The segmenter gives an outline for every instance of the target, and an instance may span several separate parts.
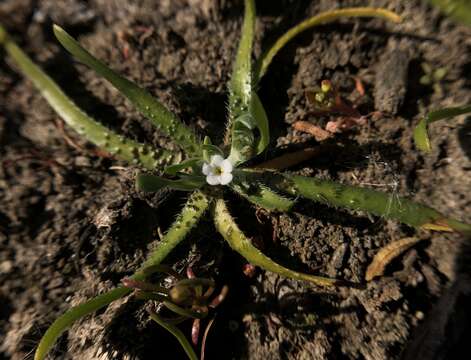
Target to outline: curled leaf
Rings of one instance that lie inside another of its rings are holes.
[[[316,26],[332,22],[338,19],[346,17],[377,17],[386,19],[395,22],[400,22],[402,18],[393,12],[381,8],[359,7],[357,8],[347,8],[323,12],[300,23],[289,30],[277,40],[275,42],[261,57],[258,61],[254,74],[254,82],[257,83],[265,74],[273,58],[288,42],[302,32]]]
[[[42,337],[35,352],[34,360],[42,360],[46,358],[47,354],[51,349],[59,336],[66,330],[76,321],[85,316],[92,313],[129,294],[132,290],[125,287],[119,287],[114,289],[69,309],[52,323]]]
[[[148,311],[151,318],[153,320],[162,327],[168,331],[177,339],[184,350],[187,356],[191,360],[198,360],[198,358],[192,347],[190,343],[180,329],[174,325],[165,321],[153,311]]]
[[[374,278],[383,275],[386,267],[388,264],[405,251],[415,244],[421,240],[415,237],[408,237],[393,242],[380,249],[380,250],[374,257],[372,263],[368,266],[365,277],[365,281],[370,281]]]
[[[260,267],[265,270],[273,272],[283,276],[297,280],[307,281],[320,286],[332,286],[343,285],[342,281],[298,272],[288,269],[275,262],[258,250],[237,226],[229,212],[223,200],[220,199],[216,201],[214,209],[214,220],[216,228],[219,232],[232,248],[252,264]]]
[[[414,141],[417,148],[422,151],[427,152],[431,152],[431,147],[430,140],[428,132],[428,125],[436,121],[450,118],[456,116],[465,114],[471,112],[471,105],[466,105],[466,106],[447,108],[441,109],[428,113],[419,123],[414,130]]]

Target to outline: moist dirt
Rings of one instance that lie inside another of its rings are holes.
[[[413,147],[412,130],[427,109],[470,103],[470,29],[452,22],[418,0],[326,1],[282,0],[258,3],[256,55],[292,25],[323,10],[349,6],[384,6],[403,15],[404,23],[396,25],[380,20],[345,20],[301,34],[278,55],[258,89],[272,126],[271,148],[258,162],[305,146],[320,146],[326,151],[290,171],[361,186],[371,186],[395,196],[409,196],[446,214],[471,223],[471,123],[464,117],[431,126],[433,152],[424,156]],[[133,190],[134,169],[99,153],[69,129],[61,130],[61,120],[0,50],[0,359],[29,359],[47,326],[68,308],[113,287],[141,263],[161,231],[165,231],[184,202],[185,194],[172,192],[144,195]],[[382,275],[362,288],[322,289],[256,269],[251,277],[243,273],[247,263],[229,248],[216,233],[209,217],[205,217],[187,240],[165,261],[183,273],[190,264],[195,273],[229,286],[229,296],[218,309],[206,346],[206,359],[454,359],[470,337],[470,242],[458,234],[419,233],[423,240],[393,261]],[[154,1],[96,0],[5,0],[0,3],[0,20],[27,53],[47,71],[82,108],[110,127],[134,139],[171,148],[119,93],[88,69],[73,62],[53,37],[51,23],[59,23],[100,59],[150,91],[197,132],[222,142],[227,100],[226,86],[240,31],[243,1],[203,0]],[[365,271],[380,248],[393,241],[416,234],[414,230],[395,222],[301,200],[290,214],[266,213],[229,194],[230,209],[241,227],[268,256],[296,270],[364,283]],[[131,297],[112,304],[106,309],[75,324],[53,349],[50,359],[185,359],[174,338],[148,319],[141,303]],[[356,99],[355,78],[360,79],[366,90],[358,108],[363,115],[380,111],[365,124],[319,145],[311,136],[292,130],[291,123],[302,119],[323,127],[329,118],[315,116],[304,94],[329,78],[345,98]],[[425,86],[419,80],[425,74],[423,63],[433,70],[446,69],[444,79]],[[189,335],[190,323],[182,328]]]

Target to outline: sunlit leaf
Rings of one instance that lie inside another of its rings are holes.
[[[255,247],[239,228],[230,214],[223,200],[220,199],[216,201],[213,213],[216,228],[219,232],[232,248],[252,264],[260,267],[265,270],[273,272],[283,276],[297,280],[307,281],[322,286],[330,286],[341,285],[342,281],[298,272],[288,269],[277,263],[265,255]]]
[[[164,166],[172,163],[180,157],[164,149],[156,149],[144,144],[142,144],[117,134],[99,123],[82,111],[60,88],[53,80],[36,65],[30,59],[10,38],[1,25],[0,27],[0,38],[3,38],[3,45],[7,52],[16,63],[25,76],[30,79],[55,111],[61,116],[68,125],[89,141],[106,151],[117,157],[127,161],[132,164],[140,165],[151,170],[157,167]]]
[[[149,93],[132,82],[118,74],[92,55],[58,25],[54,25],[54,34],[67,51],[68,51],[81,62],[88,66],[106,79],[131,101],[136,108],[145,116],[150,120],[153,125],[181,147],[189,156],[196,155],[200,155],[200,148],[195,134],[176,117],[173,113],[168,110],[154,97]]]
[[[331,181],[284,174],[288,182],[284,184],[284,189],[294,195],[299,195],[306,198],[333,206],[363,211],[390,219],[397,220],[413,227],[433,230],[450,231],[455,230],[464,233],[471,233],[471,225],[449,218],[437,211],[429,207],[395,195],[370,189],[337,183]]]
[[[329,23],[345,17],[375,17],[382,18],[396,22],[400,22],[401,18],[397,14],[382,8],[359,7],[357,8],[347,8],[328,11],[321,13],[306,20],[298,24],[290,29],[278,39],[275,42],[261,57],[258,61],[254,73],[254,82],[257,83],[265,74],[272,60],[279,51],[292,39],[302,32],[313,27]]]

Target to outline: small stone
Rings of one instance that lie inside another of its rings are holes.
[[[416,311],[415,316],[417,320],[423,320],[425,318],[425,314],[421,311]]]
[[[11,272],[13,268],[13,262],[9,260],[6,260],[0,263],[0,274],[7,274]]]

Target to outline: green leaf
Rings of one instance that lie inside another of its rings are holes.
[[[258,61],[254,73],[254,83],[258,83],[260,79],[264,76],[270,64],[277,53],[292,39],[302,32],[316,26],[332,22],[341,18],[348,17],[375,17],[382,18],[396,22],[400,22],[401,18],[397,14],[382,8],[359,7],[357,8],[346,8],[323,12],[300,23],[290,29],[278,39],[275,42],[261,57]]]
[[[285,212],[290,211],[295,202],[295,201],[282,196],[278,194],[269,188],[263,185],[258,183],[247,186],[242,186],[233,182],[230,187],[236,192],[254,204],[263,208],[270,211],[276,211]]]
[[[471,3],[467,0],[427,0],[432,4],[436,6],[441,9],[444,13],[458,21],[471,27]]]
[[[356,210],[365,211],[369,213],[391,219],[397,220],[413,227],[425,229],[444,231],[451,231],[455,230],[464,233],[471,234],[471,225],[449,218],[435,210],[427,206],[419,204],[408,199],[394,195],[370,189],[341,184],[330,181],[300,176],[286,175],[285,178],[289,181],[282,186],[287,191],[293,195],[299,195],[306,198],[333,206]]]
[[[255,149],[255,138],[252,131],[256,126],[256,121],[251,110],[253,100],[252,77],[252,46],[254,34],[255,22],[255,4],[253,0],[245,0],[245,10],[241,36],[229,86],[229,125],[231,141],[231,149],[229,158],[234,165],[244,162],[252,157]]]
[[[252,68],[251,64],[252,46],[254,34],[255,22],[255,4],[253,0],[244,0],[245,8],[244,21],[243,23],[241,37],[235,61],[233,66],[232,75],[229,85],[229,111],[232,117],[236,117],[248,112],[249,105],[252,99]]]
[[[251,113],[252,113],[256,123],[256,125],[260,132],[260,138],[257,145],[257,155],[264,151],[270,142],[269,125],[268,119],[265,110],[261,101],[258,95],[254,92],[253,94],[251,108]]]
[[[178,164],[172,165],[165,168],[164,173],[172,176],[183,170],[191,167],[192,168],[196,167],[200,162],[201,164],[201,159],[199,158],[191,158],[193,159],[188,159]]]
[[[83,303],[73,307],[68,310],[51,324],[41,339],[35,353],[34,360],[44,360],[51,349],[59,336],[66,330],[71,327],[74,322],[87,315],[92,313],[129,294],[133,290],[123,287],[118,287]]]
[[[254,204],[270,211],[275,211],[286,212],[290,210],[295,203],[295,200],[289,199],[277,193],[264,183],[266,179],[265,175],[270,172],[259,172],[251,170],[237,170],[237,175],[231,183],[230,186],[233,190]],[[273,176],[277,176],[274,173]]]
[[[197,223],[208,207],[209,203],[208,199],[200,192],[196,191],[190,197],[177,219],[164,236],[145,262],[134,274],[130,279],[137,280],[144,280],[146,277],[146,270],[160,264],[166,257],[186,236]],[[52,348],[58,337],[66,330],[71,327],[74,322],[87,315],[92,313],[129,294],[133,290],[123,287],[119,287],[71,308],[53,322],[41,339],[35,353],[34,360],[41,360],[45,359],[48,353]]]
[[[136,182],[136,189],[141,191],[148,192],[156,192],[166,187],[172,189],[182,191],[191,191],[202,187],[205,183],[204,177],[198,176],[188,176],[182,177],[177,180],[171,180],[160,177],[154,175],[141,173],[137,175]]]
[[[151,170],[164,165],[170,164],[178,160],[178,156],[166,150],[153,148],[147,145],[136,142],[119,135],[102,125],[86,114],[68,97],[64,93],[54,81],[36,65],[31,60],[10,38],[4,29],[0,25],[0,35],[1,41],[7,52],[16,63],[24,75],[31,80],[50,105],[64,120],[68,125],[89,141],[97,146],[118,157],[133,164],[140,165]]]
[[[215,226],[218,231],[233,249],[241,255],[252,264],[260,267],[265,270],[273,272],[283,276],[297,280],[308,281],[317,285],[324,286],[331,286],[340,285],[342,282],[338,280],[322,277],[297,272],[286,268],[278,264],[258,250],[242,232],[234,221],[222,199],[218,199],[213,210]]]
[[[155,312],[149,311],[150,316],[155,322],[168,331],[177,339],[184,350],[186,354],[190,360],[199,360],[193,349],[191,345],[182,332],[178,327],[172,324],[167,322],[156,314]]]
[[[187,236],[190,231],[198,222],[209,206],[209,200],[201,191],[194,191],[191,195],[180,214],[165,235],[162,240],[141,267],[132,278],[139,280],[145,278],[146,270],[147,269],[156,265],[160,264],[172,249]]]
[[[466,105],[466,106],[447,108],[442,109],[430,112],[421,120],[414,130],[414,141],[417,148],[422,151],[427,152],[431,152],[431,146],[429,137],[428,132],[428,125],[436,121],[446,119],[471,112],[471,105]]]
[[[176,117],[173,113],[168,110],[155,98],[149,93],[132,82],[121,76],[108,67],[102,62],[94,57],[86,50],[73,38],[60,27],[54,24],[54,33],[56,37],[63,46],[68,51],[81,62],[88,66],[106,79],[133,103],[133,104],[143,115],[147,117],[156,128],[168,136],[184,150],[188,156],[200,155],[200,148],[195,134]]]

